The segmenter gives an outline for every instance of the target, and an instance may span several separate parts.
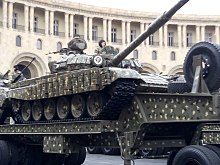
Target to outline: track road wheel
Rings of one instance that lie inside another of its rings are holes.
[[[102,153],[102,152],[101,148],[97,147],[87,147],[87,150],[89,154],[98,154]]]
[[[42,119],[43,115],[43,106],[41,101],[39,100],[37,100],[33,102],[32,107],[32,116],[35,121],[40,121]]]
[[[186,81],[189,86],[192,86],[194,78],[193,63],[193,57],[197,55],[202,55],[203,60],[202,65],[202,74],[203,78],[205,81],[209,90],[212,91],[214,91],[220,87],[220,47],[217,45],[212,43],[206,42],[199,42],[191,47],[187,54],[185,59],[183,68],[184,72],[184,76]]]
[[[60,97],[57,102],[57,114],[59,118],[60,119],[64,119],[68,118],[70,110],[69,99],[68,101],[67,97]]]
[[[85,108],[86,110],[85,102],[84,98],[80,95],[76,95],[72,97],[71,102],[71,113],[73,117],[77,119],[83,117],[86,111]]]
[[[46,120],[53,120],[55,118],[56,112],[56,105],[54,100],[52,99],[47,99],[44,104],[44,115]]]
[[[21,105],[21,115],[23,120],[25,121],[29,121],[31,118],[31,111],[32,111],[30,102],[26,101],[22,103],[24,104]]]
[[[93,93],[90,93],[87,99],[87,110],[90,117],[98,117],[98,116],[102,111],[104,105],[104,101],[103,97],[104,98],[101,93],[95,92],[91,92]]]
[[[183,148],[177,153],[173,161],[173,164],[171,165],[219,165],[220,163],[220,157],[213,151],[203,146],[200,146],[192,145]]]

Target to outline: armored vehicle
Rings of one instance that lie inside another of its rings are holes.
[[[68,48],[60,51],[61,59],[50,63],[51,74],[23,81],[16,82],[11,84],[2,105],[8,101],[9,108],[7,109],[1,107],[7,116],[14,118],[15,124],[11,125],[5,124],[0,124],[0,165],[63,165],[82,164],[85,159],[85,147],[119,148],[125,165],[131,165],[131,161],[140,157],[137,153],[146,148],[167,148],[172,150],[167,162],[168,165],[220,165],[220,159],[220,107],[220,96],[219,92],[220,84],[220,46],[207,42],[201,42],[192,46],[186,56],[184,63],[184,80],[178,82],[169,90],[168,80],[163,76],[142,73],[140,65],[133,59],[125,59],[138,45],[167,22],[175,12],[181,8],[189,0],[180,0],[177,4],[152,23],[145,32],[139,36],[123,50],[117,53],[111,47],[107,47],[101,54],[87,55],[83,51],[86,47],[85,41],[79,38],[74,38],[69,44]],[[184,87],[190,87],[190,91]],[[182,87],[180,91],[176,88]]]
[[[64,120],[68,119],[72,120],[93,119],[117,119],[123,106],[129,103],[133,98],[135,91],[166,92],[168,81],[160,76],[141,73],[141,66],[138,61],[133,59],[127,60],[123,60],[119,63],[117,59],[122,56],[115,56],[112,54],[88,55],[78,51],[82,51],[85,47],[82,46],[86,44],[80,38],[74,41],[67,51],[61,50],[61,59],[55,62],[50,63],[51,74],[45,76],[18,82],[11,84],[11,89],[9,93],[12,100],[12,107],[16,115],[15,121],[18,121],[19,116],[19,122],[43,121]],[[118,64],[112,64],[115,60]]]
[[[49,63],[51,74],[44,76],[17,82],[11,84],[9,95],[12,102],[12,108],[15,122],[20,123],[43,122],[47,121],[51,122],[56,121],[92,120],[96,119],[101,120],[117,120],[123,107],[131,102],[136,92],[142,92],[163,93],[167,92],[168,81],[159,75],[157,75],[142,73],[141,65],[134,59],[125,59],[131,52],[145,40],[148,36],[156,31],[168,21],[171,17],[185,2],[181,2],[175,6],[150,25],[148,29],[139,36],[123,50],[117,53],[113,47],[108,46],[103,49],[100,54],[87,55],[83,52],[87,47],[87,43],[78,36],[73,38],[68,44],[68,48],[62,49],[59,51],[61,58],[58,60]]]

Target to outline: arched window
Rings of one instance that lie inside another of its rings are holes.
[[[176,55],[174,51],[172,51],[171,54],[171,61],[175,61],[176,59]]]
[[[157,60],[157,52],[156,51],[152,51],[152,60]]]
[[[39,39],[38,38],[37,43],[36,47],[37,45],[37,49],[42,50],[42,43],[41,39]]]
[[[133,57],[134,59],[138,59],[138,50],[134,50],[133,53]]]
[[[57,51],[60,51],[62,48],[62,44],[63,43],[59,42],[57,44]]]
[[[21,37],[20,36],[16,36],[16,46],[21,47]]]

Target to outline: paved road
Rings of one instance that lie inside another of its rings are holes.
[[[98,154],[87,154],[87,156],[86,160],[83,165],[123,165],[123,161],[120,156],[110,156]],[[166,165],[166,159],[138,159],[140,160],[135,160],[135,165]]]

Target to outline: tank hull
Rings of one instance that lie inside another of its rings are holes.
[[[15,118],[15,120],[19,123],[40,122],[58,120],[76,120],[109,119],[113,120],[117,119],[124,106],[130,103],[137,90],[145,92],[147,91],[158,92],[162,92],[166,91],[168,82],[164,79],[158,76],[148,74],[142,75],[133,69],[129,69],[112,67],[107,67],[105,68],[98,68],[86,69],[75,71],[67,71],[28,80],[18,82],[11,85],[11,89],[9,92],[9,96],[12,101],[12,107]]]

